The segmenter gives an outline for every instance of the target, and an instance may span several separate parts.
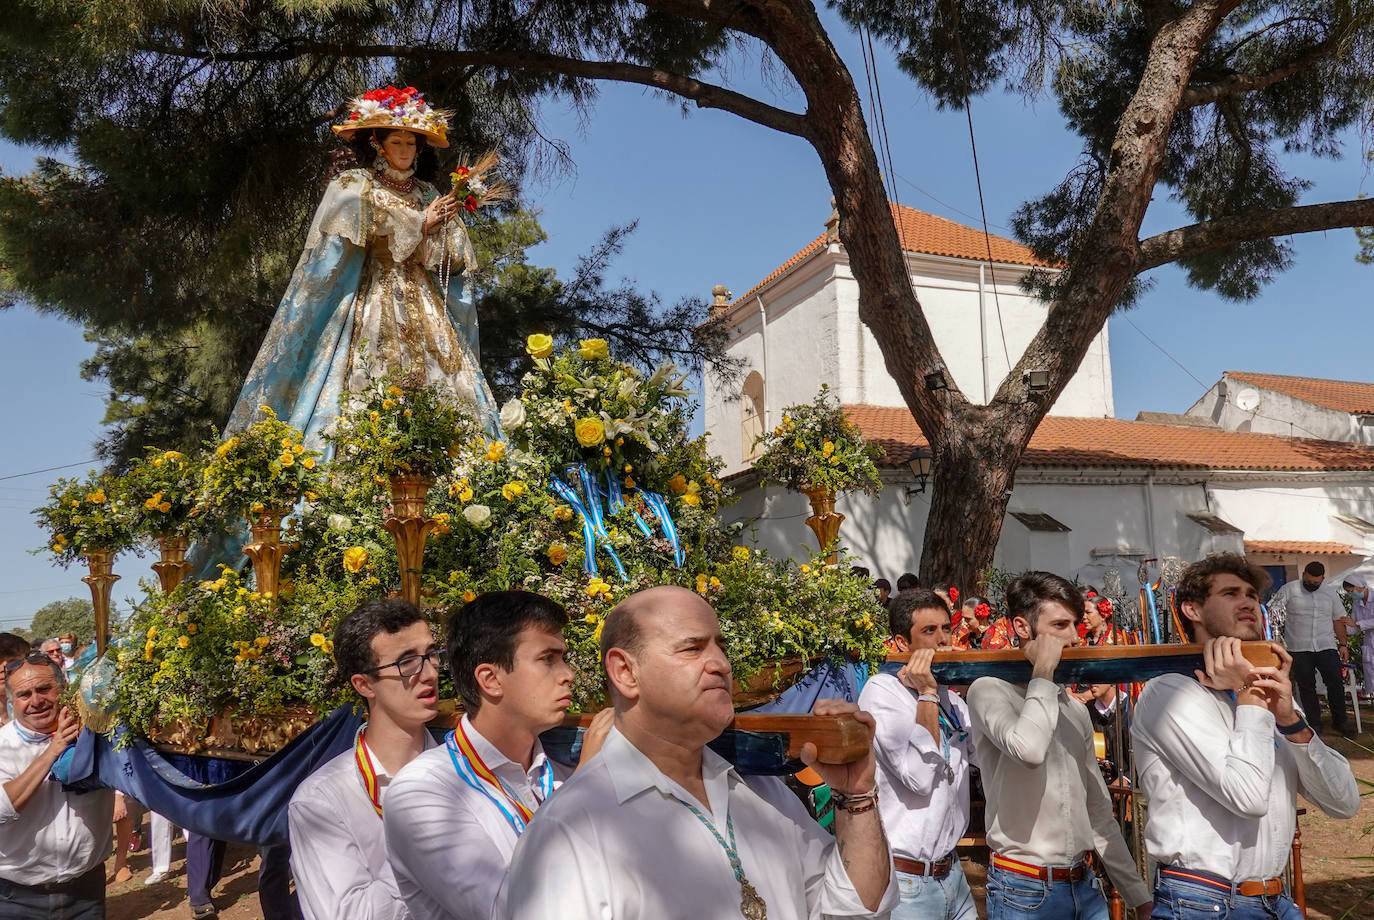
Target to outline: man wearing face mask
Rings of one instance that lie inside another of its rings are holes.
[[[1321,562],[1312,561],[1306,566],[1299,581],[1285,583],[1274,596],[1274,603],[1281,599],[1285,602],[1284,644],[1293,657],[1292,681],[1297,687],[1305,716],[1314,730],[1321,730],[1321,703],[1316,688],[1316,673],[1320,670],[1330,708],[1332,729],[1348,738],[1354,736],[1347,727],[1342,663],[1349,657],[1345,646],[1346,626],[1336,621],[1345,619],[1345,609],[1335,591],[1323,588],[1325,569]]]
[[[1353,603],[1350,615],[1363,634],[1362,651],[1363,685],[1366,695],[1374,691],[1374,602],[1365,577],[1354,572],[1343,579],[1343,588],[1351,595]]]

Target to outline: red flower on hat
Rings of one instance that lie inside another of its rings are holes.
[[[1097,608],[1099,615],[1106,619],[1112,618],[1113,612],[1113,608],[1109,599],[1102,597],[1097,601]]]
[[[951,604],[958,604],[960,593],[957,587],[951,586],[948,590],[950,598]]]
[[[979,603],[975,608],[974,612],[976,617],[981,620],[986,619],[991,616],[992,612],[990,606],[986,603]]]

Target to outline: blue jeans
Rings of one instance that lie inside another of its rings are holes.
[[[988,920],[1030,920],[1035,917],[1050,920],[1109,920],[1108,906],[1091,871],[1084,879],[1077,882],[1055,882],[1043,881],[990,864],[987,885],[987,902]]]
[[[105,879],[103,863],[99,863],[85,874],[62,885],[59,890],[50,891],[19,885],[0,878],[0,920],[105,920]]]
[[[1152,917],[1164,920],[1200,920],[1204,918],[1215,918],[1227,920],[1301,920],[1301,914],[1292,900],[1285,895],[1248,897],[1222,890],[1213,886],[1160,875],[1155,891]]]
[[[891,920],[976,920],[977,915],[972,894],[959,861],[956,857],[948,875],[942,879],[916,875],[895,871],[901,901],[890,915]]]

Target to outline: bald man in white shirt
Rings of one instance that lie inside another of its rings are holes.
[[[742,916],[748,920],[809,920],[823,916],[866,917],[889,911],[897,902],[889,852],[877,813],[873,755],[851,765],[816,764],[814,746],[804,746],[802,756],[837,793],[836,838],[832,838],[808,815],[797,797],[776,778],[745,778],[706,747],[734,719],[730,667],[716,614],[701,597],[681,587],[658,587],[632,595],[615,608],[605,622],[601,645],[616,722],[600,753],[543,806],[519,842],[492,915],[493,920],[699,920]],[[821,700],[814,709],[819,714],[856,711],[853,704]]]
[[[987,888],[988,920],[1107,920],[1108,910],[1087,858],[1095,850],[1109,878],[1139,920],[1150,917],[1150,895],[1114,817],[1111,800],[1097,762],[1092,738],[1093,727],[1086,708],[1052,680],[1064,647],[1077,641],[1077,625],[1085,609],[1080,591],[1064,578],[1045,572],[1025,572],[1006,587],[1007,610],[1033,671],[1028,685],[1015,685],[991,676],[978,679],[970,688],[968,698],[986,800],[987,841],[992,852]]]
[[[1321,742],[1294,705],[1290,655],[1278,644],[1271,646],[1282,662],[1279,667],[1254,667],[1241,655],[1240,642],[1264,636],[1258,593],[1270,583],[1267,575],[1240,555],[1218,553],[1187,567],[1177,587],[1176,602],[1192,640],[1204,643],[1205,668],[1194,676],[1166,675],[1149,681],[1137,702],[1132,732],[1139,785],[1150,803],[1145,839],[1149,855],[1159,865],[1154,917],[1178,920],[1224,916],[1234,920],[1301,920],[1282,880],[1295,828],[1298,792],[1332,817],[1352,818],[1360,806],[1359,789],[1348,762]]]
[[[437,715],[438,653],[429,624],[417,608],[401,599],[382,599],[363,603],[337,624],[333,639],[336,664],[368,706],[368,721],[358,732],[353,746],[316,770],[299,785],[290,802],[288,812],[291,843],[290,861],[304,920],[406,920],[410,917],[387,859],[382,814],[391,781],[400,769],[435,744],[425,725]]]

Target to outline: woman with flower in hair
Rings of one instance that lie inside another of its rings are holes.
[[[305,434],[306,446],[329,453],[323,430],[339,415],[342,392],[364,390],[370,378],[423,368],[427,381],[445,383],[459,402],[468,407],[494,437],[499,431],[495,404],[479,366],[477,317],[463,276],[476,268],[476,259],[460,214],[503,196],[504,188],[489,188],[478,173],[468,170],[455,190],[441,195],[433,184],[438,163],[434,149],[448,147],[446,114],[431,107],[416,89],[385,87],[352,100],[346,120],[332,129],[349,144],[360,167],[345,170],[330,182],[308,231],[303,252],[227,424],[230,431],[248,428],[264,404]]]
[[[1084,629],[1082,644],[1088,646],[1101,646],[1126,644],[1125,632],[1112,623],[1113,608],[1109,599],[1100,595],[1094,587],[1089,586],[1084,589],[1084,616],[1081,622]]]

